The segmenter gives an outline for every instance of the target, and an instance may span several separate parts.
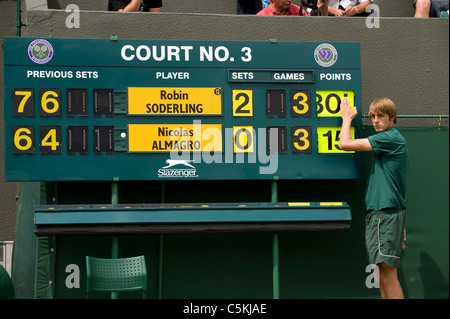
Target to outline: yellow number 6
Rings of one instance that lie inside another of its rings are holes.
[[[41,102],[41,106],[44,112],[49,114],[54,113],[59,110],[59,102],[54,97],[58,98],[58,94],[56,92],[52,91],[47,91],[42,95]],[[54,105],[50,108],[48,107],[48,103],[52,103]],[[47,97],[50,95],[52,97]]]
[[[18,128],[14,135],[14,143],[17,149],[22,151],[29,150],[32,145],[32,140],[29,135],[31,135],[31,131],[27,128]],[[21,141],[25,141],[25,145],[21,145]]]

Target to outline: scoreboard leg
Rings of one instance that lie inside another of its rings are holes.
[[[272,243],[273,263],[273,299],[278,299],[280,298],[279,279],[279,262],[278,235],[274,233]]]
[[[273,279],[273,299],[280,299],[279,274],[279,249],[278,236],[275,232],[272,239],[272,257],[273,271],[272,275]],[[271,199],[272,203],[278,202],[278,180],[273,180],[271,184],[272,197]]]
[[[112,204],[118,204],[118,184],[117,180],[112,182],[111,193],[111,200]],[[111,258],[115,259],[118,258],[118,238],[115,234],[112,239],[111,254]],[[116,292],[111,292],[111,299],[118,299],[118,293]]]

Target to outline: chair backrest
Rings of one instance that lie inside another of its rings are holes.
[[[87,272],[86,291],[88,297],[89,292],[94,291],[116,292],[123,291],[130,291],[143,290],[143,296],[145,299],[147,288],[147,270],[144,256],[141,256],[125,258],[109,259],[86,256],[86,268]]]

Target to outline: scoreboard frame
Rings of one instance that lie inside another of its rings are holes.
[[[362,155],[354,152],[344,152],[339,149],[340,122],[339,101],[346,95],[359,112],[352,125],[353,137],[362,137],[360,44],[356,42],[326,42],[223,41],[74,39],[50,38],[37,39],[4,37],[4,61],[5,181],[132,180],[197,179],[201,180],[224,179],[362,179]]]

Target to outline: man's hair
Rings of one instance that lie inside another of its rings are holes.
[[[372,118],[376,115],[383,115],[387,114],[389,117],[389,119],[394,119],[394,124],[396,124],[397,120],[397,110],[396,106],[393,101],[388,98],[384,97],[376,99],[371,103],[371,104],[369,108],[369,117]]]

